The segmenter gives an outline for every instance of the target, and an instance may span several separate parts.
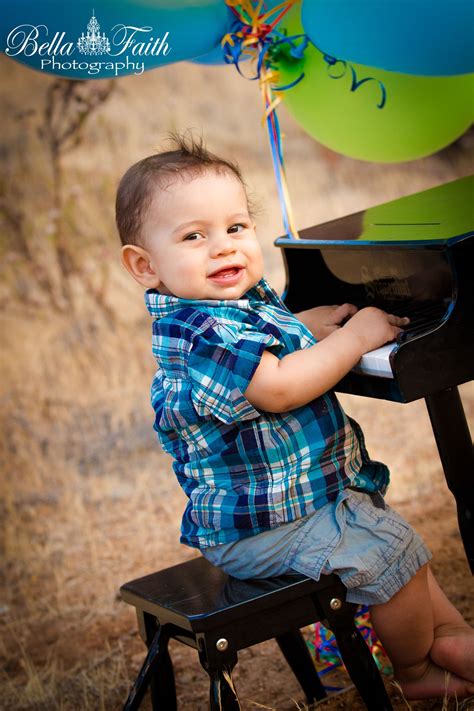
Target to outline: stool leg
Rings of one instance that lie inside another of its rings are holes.
[[[124,707],[123,711],[134,711],[138,709],[149,685],[150,687],[152,707],[153,711],[177,711],[177,706],[173,666],[168,650],[169,637],[165,633],[154,617],[137,609],[140,631],[148,647],[148,653]]]
[[[209,663],[206,651],[206,645],[205,636],[200,640],[197,634],[197,638],[199,653],[199,658],[201,665],[210,677],[210,711],[240,711],[241,707],[236,692],[224,676],[225,671],[230,676],[237,662],[237,654],[233,652],[229,654],[223,659],[222,663],[217,663],[214,658]]]
[[[325,698],[327,694],[317,672],[306,643],[300,631],[296,629],[280,635],[275,638],[287,662],[295,675],[303,690],[308,702]]]
[[[207,669],[210,679],[210,711],[240,711],[241,707],[236,694],[224,675],[224,668]],[[232,669],[226,669],[230,673]]]
[[[151,703],[153,711],[177,711],[177,703],[174,674],[172,661],[167,648],[168,638],[163,641],[166,646],[163,650],[161,659],[151,679],[150,685]]]
[[[123,711],[136,711],[140,706],[141,702],[151,680],[154,670],[160,659],[161,627],[157,632],[149,647],[147,655],[143,664],[126,701]]]
[[[169,654],[168,647],[169,637],[162,632],[161,657],[151,678],[150,685],[151,704],[153,711],[177,711],[177,703],[174,672],[171,658]],[[139,627],[145,631],[145,641],[148,647],[160,625],[154,616],[144,612],[140,612],[143,622],[139,621]]]
[[[343,601],[338,610],[331,609],[329,599],[320,599],[330,629],[334,633],[340,654],[349,675],[365,703],[368,711],[393,711],[393,709],[378,669],[370,651],[354,622],[354,615],[358,606]]]

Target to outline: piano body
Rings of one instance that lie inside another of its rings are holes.
[[[316,306],[349,302],[360,307],[375,306],[389,312],[410,317],[410,324],[396,341],[363,356],[360,362],[336,387],[337,391],[406,403],[421,398],[425,398],[447,483],[456,500],[460,530],[471,569],[474,574],[474,449],[457,386],[474,378],[474,175],[300,231],[300,240],[281,236],[274,243],[283,250],[287,281],[283,299],[290,310],[296,312]]]

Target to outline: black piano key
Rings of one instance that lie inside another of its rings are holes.
[[[447,305],[442,303],[419,304],[405,305],[401,308],[397,309],[392,312],[401,317],[408,316],[411,322],[406,326],[406,330],[411,332],[415,331],[420,332],[424,330],[430,330],[440,323],[447,310]]]
[[[397,341],[400,345],[418,336],[433,330],[440,324],[447,310],[448,305],[444,302],[438,303],[429,302],[431,303],[416,303],[405,305],[396,311],[398,316],[407,316],[411,319],[402,333],[398,336]]]

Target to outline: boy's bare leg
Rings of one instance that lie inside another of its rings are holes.
[[[373,625],[393,664],[395,675],[407,698],[416,699],[443,696],[445,692],[456,694],[460,698],[474,693],[474,681],[462,677],[448,666],[447,654],[441,652],[440,656],[444,663],[442,668],[430,658],[432,647],[441,644],[440,651],[444,643],[439,641],[442,637],[435,637],[435,626],[438,630],[446,624],[450,626],[451,632],[460,625],[459,618],[451,614],[451,605],[435,583],[431,582],[435,599],[434,606],[431,597],[428,576],[428,566],[424,566],[393,598],[386,603],[372,606],[370,611]],[[466,635],[466,627],[462,626],[463,636],[455,635],[467,658],[474,650],[473,637]],[[451,672],[447,686],[445,670]]]
[[[430,569],[428,569],[428,585],[433,607],[434,623],[434,641],[430,653],[430,657],[434,663],[474,683],[474,630],[463,618],[461,614],[452,604],[440,587]]]

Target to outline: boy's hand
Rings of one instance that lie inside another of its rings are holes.
[[[325,306],[316,307],[294,314],[312,333],[319,342],[328,336],[335,330],[341,327],[342,323],[357,313],[357,307],[349,303],[345,303],[341,305]]]
[[[380,347],[386,343],[395,340],[398,335],[410,321],[408,317],[398,317],[392,314],[389,314],[375,307],[366,307],[357,312],[343,327],[353,333],[359,340],[362,354]]]
[[[375,349],[394,339],[409,322],[409,318],[401,318],[374,307],[368,307],[357,311],[355,306],[346,303],[339,307],[314,308],[296,315],[306,325],[316,327],[316,332],[326,334],[322,341],[288,354],[280,358],[266,349],[263,353],[260,362],[244,394],[250,403],[257,409],[272,412],[285,412],[301,406],[322,395],[335,386],[357,363],[364,353]],[[347,323],[342,322],[349,316]]]

